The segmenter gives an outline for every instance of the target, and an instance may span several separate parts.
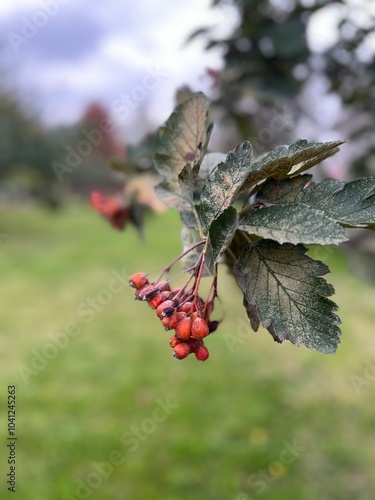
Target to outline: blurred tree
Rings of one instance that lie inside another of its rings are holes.
[[[12,196],[23,196],[27,195],[38,197],[45,203],[53,207],[58,204],[57,191],[57,181],[51,166],[54,154],[51,142],[34,117],[28,116],[20,108],[10,94],[1,91],[0,96],[0,179],[2,183],[2,191],[12,191]]]
[[[374,43],[375,19],[368,4],[352,4],[339,0],[334,2],[322,0],[214,0],[213,5],[218,9],[233,5],[239,10],[239,24],[233,33],[225,39],[215,38],[206,27],[198,30],[192,36],[209,35],[208,49],[219,46],[224,49],[225,67],[221,73],[210,72],[218,91],[216,102],[225,125],[239,140],[248,139],[252,140],[258,153],[262,153],[271,146],[295,139],[294,131],[298,123],[307,123],[314,127],[314,116],[318,103],[313,90],[318,86],[324,89],[324,94],[333,97],[340,110],[331,127],[342,137],[352,139],[351,149],[356,160],[351,169],[354,175],[374,174],[374,153],[375,74]],[[309,44],[306,36],[311,17],[324,13],[333,17],[337,34],[322,32],[322,38],[332,40],[327,49],[321,52]],[[327,8],[335,10],[334,14],[326,12]]]

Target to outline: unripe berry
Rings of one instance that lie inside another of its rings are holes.
[[[182,359],[186,358],[189,354],[191,354],[192,351],[191,346],[185,343],[179,343],[181,344],[177,344],[174,348],[174,352],[173,356],[178,359]]]
[[[165,318],[162,319],[162,323],[166,330],[175,329],[178,323],[178,317],[176,312],[172,314],[172,316]]]
[[[155,309],[161,304],[163,300],[163,296],[161,292],[157,291],[155,295],[151,296],[153,297],[147,300],[148,304],[151,308]]]
[[[134,274],[130,277],[129,282],[130,286],[138,290],[144,286],[145,285],[149,283],[149,281],[146,275],[142,273],[138,273]]]
[[[173,308],[174,304],[175,303],[171,300],[166,300],[163,302],[157,307],[156,312],[157,316],[160,318],[165,308]]]
[[[199,339],[203,338],[207,336],[209,332],[209,328],[206,322],[203,318],[198,317],[193,321],[192,325],[191,332],[192,337]]]
[[[207,348],[205,346],[201,345],[202,346],[198,346],[195,351],[195,356],[198,360],[203,361],[207,360],[209,356],[209,352]]]
[[[180,338],[184,340],[190,339],[192,324],[191,318],[187,317],[181,320],[180,320],[176,327],[176,335]]]

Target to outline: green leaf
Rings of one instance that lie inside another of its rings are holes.
[[[260,240],[250,244],[245,248],[234,266],[234,274],[245,296],[244,304],[249,306],[247,311],[253,327],[260,321],[276,340],[280,342],[288,340],[297,345],[304,344],[309,348],[326,353],[334,353],[339,342],[340,330],[338,326],[340,320],[334,312],[337,308],[336,304],[327,298],[334,293],[334,288],[321,277],[328,272],[328,268],[322,262],[313,260],[305,255],[306,248],[301,245],[280,244],[269,240]]]
[[[337,141],[324,143],[314,142],[309,142],[305,140],[299,140],[289,146],[279,146],[252,164],[250,171],[242,187],[241,192],[247,190],[264,179],[271,177],[281,179],[301,172],[319,163],[328,157],[336,153],[343,141]]]
[[[352,181],[347,183],[336,180],[328,180],[318,184],[313,184],[302,192],[298,197],[298,201],[306,204],[311,207],[318,207],[326,213],[326,215],[336,220],[341,224],[348,227],[357,227],[375,230],[375,177],[369,177]]]
[[[218,218],[213,221],[209,229],[209,239],[213,258],[216,264],[219,260],[229,246],[233,238],[237,228],[238,214],[234,207],[228,207]]]
[[[275,204],[288,202],[293,203],[297,202],[302,203],[314,209],[322,210],[330,218],[347,227],[357,227],[375,230],[375,178],[371,177],[359,179],[346,183],[342,181],[330,179],[318,184],[313,183],[306,188],[305,175],[283,180],[268,179],[257,194],[256,201]]]
[[[275,205],[252,211],[241,218],[239,222],[239,228],[250,234],[255,234],[259,236],[277,241],[280,243],[306,243],[326,245],[331,244],[338,244],[348,240],[345,230],[334,220],[327,217],[323,211],[310,208],[306,205],[297,203],[296,204],[280,205]]]
[[[203,93],[199,92],[194,94],[182,104],[178,106],[169,118],[164,126],[159,130],[159,138],[163,151],[163,155],[157,155],[156,160],[156,167],[159,172],[164,178],[177,183],[177,179],[178,175],[187,163],[193,164],[201,154],[203,147],[206,143],[207,139],[207,125],[208,103],[207,99]]]
[[[209,177],[202,191],[201,196],[200,215],[203,223],[207,229],[216,218],[235,201],[243,183],[247,176],[251,166],[252,152],[252,147],[250,143],[246,141],[229,153],[226,158],[225,162],[219,164]]]

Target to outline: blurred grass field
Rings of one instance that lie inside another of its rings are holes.
[[[2,213],[1,233],[8,235],[0,245],[1,306],[1,405],[6,407],[7,384],[17,384],[17,499],[44,500],[87,498],[109,500],[218,500],[349,499],[373,500],[375,496],[375,290],[347,272],[345,259],[338,253],[330,254],[326,262],[333,272],[326,278],[335,285],[342,323],[342,342],[336,355],[325,355],[286,343],[278,346],[267,332],[249,333],[240,292],[223,268],[219,288],[226,320],[207,342],[211,356],[204,364],[191,357],[181,362],[172,357],[168,337],[150,308],[133,300],[132,290],[118,281],[118,293],[106,294],[114,271],[126,277],[137,271],[147,271],[167,265],[180,251],[178,215],[169,212],[160,217],[150,216],[146,222],[146,244],[139,242],[133,228],[120,235],[87,208],[76,205],[55,214],[32,208]],[[81,330],[64,348],[49,352],[46,346],[71,321]],[[5,481],[6,461],[6,413],[2,418],[1,498],[7,498]],[[109,302],[90,320],[78,312],[87,309],[87,298],[100,296]],[[93,464],[108,461],[116,449],[123,462],[99,475]],[[156,422],[153,416],[159,400],[173,404],[164,421]],[[43,369],[32,368],[33,359],[43,352],[53,353]]]

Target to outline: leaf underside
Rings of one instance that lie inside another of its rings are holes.
[[[279,146],[251,165],[250,171],[241,189],[241,192],[247,190],[256,184],[265,179],[272,177],[279,179],[302,172],[310,168],[336,153],[343,141],[337,141],[324,143],[314,142],[309,142],[305,140],[299,140],[289,146]]]
[[[309,348],[326,353],[334,353],[339,342],[340,330],[338,326],[340,320],[334,312],[337,308],[336,304],[327,298],[334,293],[334,288],[321,277],[328,272],[328,268],[322,262],[313,260],[305,255],[306,248],[301,245],[281,244],[270,240],[260,240],[248,245],[243,251],[235,265],[233,271],[240,287],[244,294],[244,302],[252,327],[256,332],[260,323],[265,327],[278,342],[288,340],[297,345],[304,344]]]
[[[162,201],[172,208],[182,211],[189,210],[190,201],[185,199],[185,193],[182,192],[179,180],[179,175],[187,164],[193,165],[199,163],[202,153],[206,147],[211,129],[207,127],[208,102],[203,93],[198,92],[177,107],[159,132],[159,139],[162,151],[155,155],[155,167],[163,179],[156,191]]]

